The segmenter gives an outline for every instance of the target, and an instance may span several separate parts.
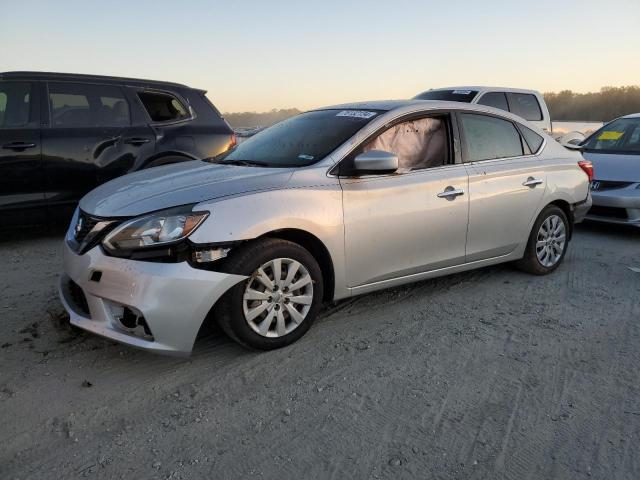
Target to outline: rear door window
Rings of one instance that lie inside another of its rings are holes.
[[[0,128],[8,128],[25,126],[30,122],[31,100],[31,84],[26,82],[0,82]]]
[[[481,114],[470,114],[464,113],[460,114],[466,150],[465,161],[469,162],[520,156],[524,154],[522,139],[517,129],[510,121]]]
[[[514,93],[508,92],[507,95],[509,106],[509,111],[529,121],[538,121],[542,120],[542,112],[536,96],[532,94]]]
[[[504,92],[490,92],[483,95],[477,103],[483,105],[489,106],[500,109],[505,111],[509,111],[509,108],[506,96]]]
[[[175,96],[164,92],[145,91],[137,93],[152,122],[174,122],[189,119],[191,116],[186,106]]]
[[[65,83],[49,83],[49,102],[52,127],[62,128],[75,127],[114,127],[130,125],[129,105],[120,88],[115,86]]]

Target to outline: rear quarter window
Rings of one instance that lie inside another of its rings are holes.
[[[150,118],[154,122],[174,122],[184,120],[191,118],[188,108],[175,96],[169,93],[161,92],[144,91],[137,94]]]
[[[522,125],[520,125],[521,132],[532,153],[536,153],[540,148],[544,140],[543,138],[532,130]]]
[[[513,113],[529,121],[539,121],[543,119],[541,109],[536,96],[532,94],[514,93],[506,93],[509,105],[509,110]]]

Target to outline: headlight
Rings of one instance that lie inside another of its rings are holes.
[[[208,216],[208,212],[191,212],[192,206],[185,206],[158,212],[127,221],[105,237],[102,245],[109,251],[131,251],[176,243],[190,235]]]

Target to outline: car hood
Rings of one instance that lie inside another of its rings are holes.
[[[598,180],[607,181],[640,182],[640,155],[630,154],[615,154],[588,152],[583,152],[583,157],[593,163],[594,167],[594,178]]]
[[[176,206],[200,202],[226,196],[248,192],[278,188],[285,185],[293,173],[293,169],[252,167],[214,164],[202,161],[191,161],[182,163],[152,168],[123,176],[106,183],[89,192],[80,202],[80,208],[88,214],[103,217],[129,217]]]

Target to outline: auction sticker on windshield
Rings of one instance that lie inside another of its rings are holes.
[[[598,140],[615,140],[613,141],[620,139],[624,134],[624,132],[610,131],[603,131],[598,138]]]
[[[340,112],[335,116],[341,117],[345,117],[362,118],[367,119],[371,118],[377,114],[377,112],[357,110],[345,110]]]

